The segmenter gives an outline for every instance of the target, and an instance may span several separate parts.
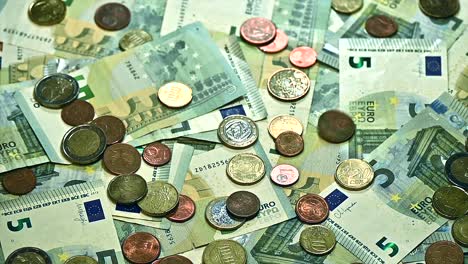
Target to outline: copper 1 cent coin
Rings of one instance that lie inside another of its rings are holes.
[[[196,209],[195,202],[188,196],[184,195],[180,195],[179,197],[179,201],[178,205],[175,210],[167,215],[166,218],[170,220],[170,221],[179,222],[183,222],[187,221],[192,218],[195,214]]]
[[[238,218],[242,218],[251,219],[257,215],[260,210],[260,201],[258,197],[253,193],[246,191],[238,191],[233,193],[227,198],[226,203],[226,208],[229,213]]]
[[[146,146],[143,152],[143,159],[149,164],[153,166],[161,166],[169,162],[171,158],[171,149],[166,145],[158,142],[154,142]]]
[[[192,100],[192,88],[184,84],[176,82],[171,82],[164,85],[158,89],[158,97],[161,102],[165,105],[172,108],[180,108],[185,106],[189,104]]]
[[[123,253],[126,258],[133,263],[140,264],[145,264],[153,261],[157,259],[160,254],[161,250],[160,242],[155,236],[149,233],[143,232],[134,233],[127,237],[123,243],[122,248]]]
[[[382,38],[389,37],[395,34],[398,30],[398,25],[395,21],[395,20],[387,16],[383,15],[374,15],[368,19],[365,25],[365,28],[367,32],[371,35],[375,37]]]
[[[114,116],[106,115],[108,116],[102,116],[95,119],[90,123],[102,129],[106,137],[108,145],[117,143],[118,142],[122,141],[124,137],[126,132],[126,128],[123,122],[118,118]]]
[[[268,19],[260,17],[255,17],[247,20],[242,24],[240,30],[240,34],[243,39],[251,44],[256,45],[264,45],[270,42],[275,39],[276,33],[276,27],[272,21]]]
[[[437,241],[427,248],[425,256],[425,260],[426,264],[464,264],[464,255],[463,251],[461,247],[455,243],[450,241]]]
[[[122,29],[127,27],[130,22],[131,16],[130,10],[125,6],[119,3],[107,3],[98,8],[95,14],[94,19],[96,24],[101,28],[105,30],[114,31]]]
[[[275,183],[281,186],[289,186],[295,184],[299,179],[299,170],[293,166],[288,164],[279,164],[273,168],[270,174],[271,180]]]
[[[31,169],[27,168],[23,168],[15,170],[3,174],[2,182],[3,186],[10,194],[19,195],[23,195],[28,193],[32,191],[36,186],[37,180],[36,182],[36,177]]]
[[[327,203],[321,196],[314,194],[308,194],[303,196],[297,201],[295,210],[297,215],[300,220],[306,223],[311,224],[316,224],[324,221],[328,217],[329,213],[329,208]]]
[[[173,255],[164,258],[160,260],[159,264],[193,264],[193,262],[187,258],[183,256],[177,255]]]
[[[334,143],[341,143],[346,141],[351,138],[355,134],[356,126],[351,118],[346,114],[340,111],[334,110],[329,110],[324,113],[319,117],[318,124],[318,133],[321,138],[329,142]]]
[[[292,157],[297,155],[301,153],[303,151],[304,147],[304,142],[301,136],[301,135],[298,134],[292,131],[287,131],[282,133],[276,138],[275,143],[276,149],[280,154],[288,157]]]
[[[118,143],[108,147],[104,153],[103,160],[105,166],[108,170],[110,172],[117,175],[126,174],[131,174],[135,172],[140,168],[141,164],[141,157],[139,153],[136,148],[128,144],[122,143]]]
[[[303,47],[298,47],[291,51],[289,58],[290,62],[295,66],[301,68],[306,68],[310,67],[315,64],[315,63],[317,59],[317,53],[314,49],[310,47],[302,46]]]
[[[281,51],[287,48],[288,44],[288,37],[285,32],[279,29],[276,30],[276,35],[274,41],[264,46],[260,46],[259,49],[266,53],[276,53]]]
[[[67,124],[72,126],[76,126],[84,124],[89,122],[93,120],[95,113],[94,107],[89,103],[83,100],[78,99],[62,108],[61,113],[61,117],[63,121]]]

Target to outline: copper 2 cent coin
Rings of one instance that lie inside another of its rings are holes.
[[[395,21],[395,20],[387,16],[383,15],[374,15],[368,19],[365,25],[365,28],[367,32],[371,35],[375,37],[382,38],[389,37],[395,34],[398,30],[398,25]]]
[[[297,201],[295,210],[297,215],[300,220],[306,223],[311,224],[316,224],[324,221],[328,217],[329,213],[329,208],[327,203],[321,196],[314,194],[308,194],[303,196]]]
[[[276,35],[274,41],[264,46],[260,46],[259,49],[266,53],[276,53],[281,51],[287,48],[288,44],[288,37],[285,32],[279,29],[276,30]]]
[[[341,143],[346,141],[351,138],[355,134],[356,126],[351,118],[346,114],[340,111],[334,110],[330,110],[320,115],[318,122],[318,133],[321,138],[329,142],[334,143]]]
[[[464,255],[463,251],[461,247],[455,243],[450,241],[437,241],[427,248],[425,256],[425,260],[426,264],[464,264]]]
[[[143,159],[149,164],[153,166],[161,166],[169,162],[171,158],[171,151],[169,147],[164,144],[158,142],[154,142],[146,146],[143,152]]]
[[[97,118],[90,123],[102,129],[106,137],[107,143],[109,145],[117,143],[123,140],[124,137],[126,133],[126,128],[123,122],[118,118],[114,116],[109,115],[105,116],[102,116]]]
[[[158,264],[193,264],[193,262],[187,258],[183,256],[177,255],[173,255],[164,258],[159,261]]]
[[[89,103],[83,100],[78,99],[62,108],[61,115],[62,120],[67,124],[72,126],[76,126],[84,124],[89,122],[93,120],[95,113],[94,107]]]
[[[126,258],[133,263],[140,264],[145,264],[154,261],[160,255],[161,249],[160,243],[158,239],[153,235],[149,233],[143,232],[138,232],[132,234],[125,239],[122,246],[123,253]]]
[[[136,148],[128,144],[122,143],[118,143],[108,147],[104,153],[103,160],[104,164],[108,171],[112,173],[117,175],[126,174],[131,174],[135,172],[140,168],[141,164],[141,157],[139,153]]]
[[[3,187],[11,194],[18,195],[23,195],[28,193],[32,191],[36,186],[36,177],[31,169],[27,168],[22,168],[5,173],[2,180]]]
[[[114,31],[122,29],[128,26],[130,22],[131,16],[130,10],[125,6],[119,3],[107,3],[98,8],[95,14],[94,19],[96,24],[101,28],[105,30]]]
[[[188,196],[184,195],[180,195],[179,197],[179,201],[178,205],[175,210],[167,215],[166,218],[174,222],[183,222],[187,221],[192,218],[195,214],[196,209],[195,202]]]
[[[247,20],[242,24],[240,30],[240,34],[243,39],[251,44],[256,45],[264,45],[274,40],[276,33],[276,27],[272,21],[268,19],[260,17],[255,17]]]
[[[297,155],[301,153],[303,151],[304,147],[304,142],[302,136],[292,131],[288,131],[281,133],[275,140],[275,145],[276,149],[280,154],[288,157],[292,157]]]
[[[314,49],[310,47],[302,46],[303,47],[298,47],[291,51],[289,58],[290,62],[295,66],[301,68],[306,68],[310,67],[314,65],[317,59],[317,53]]]

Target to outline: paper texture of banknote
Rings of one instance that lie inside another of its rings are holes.
[[[468,47],[466,43],[468,43],[468,28],[466,28],[464,32],[460,37],[454,44],[450,49],[448,53],[449,87],[449,92],[459,100],[465,103],[464,104],[468,106]]]

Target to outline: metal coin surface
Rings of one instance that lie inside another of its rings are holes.
[[[141,164],[141,158],[140,154],[136,149],[136,148],[128,144],[122,143],[118,143],[108,147],[104,153],[103,160],[105,167],[112,173],[117,175],[124,174],[131,174],[135,172],[140,168]]]
[[[51,259],[46,252],[41,249],[33,247],[24,247],[16,250],[10,254],[7,258],[5,262],[5,264],[25,264],[23,263],[32,264],[52,264],[52,260]]]
[[[159,264],[193,264],[193,262],[187,258],[183,256],[177,255],[173,255],[164,258],[160,260]]]
[[[32,22],[38,25],[45,26],[49,26],[58,24],[63,21],[66,15],[66,6],[64,1],[58,0],[34,0],[30,5],[28,11],[28,16]]]
[[[171,184],[167,183],[163,181],[154,181],[147,184],[148,188],[148,192],[144,199],[138,202],[139,207],[148,215],[157,217],[161,217],[166,215],[174,209],[175,209],[178,204],[179,200],[179,195],[177,189]]]
[[[26,168],[18,169],[4,173],[2,180],[2,184],[4,188],[8,193],[16,195],[23,195],[28,193],[32,191],[36,186],[37,182],[36,177],[31,169]]]
[[[266,172],[265,164],[261,158],[256,155],[249,153],[242,153],[235,156],[228,162],[226,171],[229,178],[233,181],[238,184],[245,185],[250,185],[262,180]]]
[[[143,159],[149,164],[153,166],[161,166],[169,162],[171,158],[171,152],[170,148],[166,145],[162,143],[156,142],[155,142],[146,146],[143,152]]]
[[[124,137],[126,132],[126,128],[124,124],[119,118],[113,116],[107,115],[109,116],[102,116],[95,119],[90,123],[94,125],[95,125],[103,130],[106,136],[108,146],[109,145],[114,144],[120,142]]]
[[[119,3],[107,3],[98,8],[95,14],[94,19],[96,24],[101,28],[105,30],[114,31],[122,29],[127,27],[130,22],[131,16],[130,10],[125,6]]]
[[[365,26],[366,31],[371,35],[375,37],[382,38],[389,37],[395,34],[398,30],[398,25],[395,21],[395,20],[387,16],[383,15],[374,15],[367,20]]]
[[[139,175],[135,174],[128,175],[121,175],[114,178],[109,182],[107,190],[109,197],[115,202],[119,204],[133,204],[143,199],[146,195],[148,191],[147,183],[144,178]]]
[[[280,154],[284,156],[291,157],[296,156],[302,152],[304,148],[304,142],[302,136],[292,131],[287,131],[282,133],[275,139],[275,145],[276,149]]]
[[[231,240],[215,240],[209,244],[204,250],[202,257],[203,264],[247,264],[247,253],[245,249],[238,242]]]
[[[158,97],[161,102],[165,105],[172,108],[178,108],[183,107],[187,105],[191,102],[192,98],[192,88],[191,88],[184,84],[176,82],[171,82],[162,86],[158,91]]]
[[[310,67],[314,65],[317,59],[317,53],[314,49],[310,47],[302,46],[303,47],[298,47],[292,50],[289,56],[289,59],[292,64],[297,67],[302,68],[306,68]]]
[[[419,6],[422,12],[428,16],[436,18],[447,18],[453,16],[458,12],[460,8],[460,4],[459,0],[419,0]]]
[[[452,235],[457,243],[464,247],[468,247],[468,215],[465,215],[455,221],[452,227]]]
[[[122,248],[123,253],[126,258],[133,263],[140,264],[145,264],[152,261],[156,260],[160,254],[161,250],[161,246],[159,240],[153,235],[149,233],[143,232],[139,232],[131,234],[127,237],[123,243]]]
[[[297,100],[303,97],[309,92],[310,86],[310,80],[308,76],[303,72],[297,69],[291,68],[287,68],[276,71],[269,79],[267,85],[268,90],[271,95],[276,98],[280,100],[288,101],[292,101]]]
[[[366,161],[358,159],[349,159],[345,160],[338,165],[335,175],[335,181],[341,186],[346,189],[351,190],[361,190],[366,188],[372,184],[374,177],[374,173],[373,169]]]
[[[346,14],[350,14],[355,12],[359,10],[363,5],[363,0],[332,0],[332,8],[336,11],[340,13]]]
[[[271,180],[275,183],[281,186],[289,186],[295,184],[299,179],[299,170],[293,166],[288,164],[281,164],[276,166],[275,166],[272,170],[270,174]]]
[[[220,124],[218,128],[218,137],[226,146],[234,148],[246,148],[254,144],[257,140],[259,135],[257,126],[254,121],[247,117],[242,115],[232,115],[225,118]]]
[[[101,129],[96,126],[85,124],[87,125],[82,125],[71,128],[64,136],[62,143],[62,151],[64,155],[67,159],[73,163],[78,164],[88,164],[92,163],[96,161],[101,157],[104,152],[106,148],[106,137],[104,133]]]
[[[153,40],[153,37],[147,32],[143,30],[139,29],[135,30],[133,30],[127,33],[120,39],[119,44],[120,49],[124,51],[131,49],[144,44]]]
[[[449,157],[445,164],[445,172],[450,182],[462,188],[468,189],[468,152],[464,152],[462,153],[456,153]]]
[[[274,41],[264,46],[260,46],[259,49],[264,52],[267,53],[276,53],[281,51],[287,48],[288,44],[288,37],[285,32],[279,29],[276,30],[276,35]]]
[[[347,141],[355,134],[356,126],[352,119],[346,114],[340,111],[334,110],[330,110],[325,112],[319,117],[318,124],[318,133],[321,138],[329,142],[334,143],[341,143]]]
[[[44,77],[37,82],[34,89],[34,96],[38,103],[46,107],[51,108],[60,108],[72,102],[78,97],[79,93],[79,86],[77,81],[72,77],[66,74],[58,73],[50,75]]]
[[[276,33],[276,27],[272,21],[268,19],[260,17],[255,17],[247,20],[242,24],[240,30],[240,34],[243,39],[251,44],[256,45],[264,45],[274,40]]]
[[[220,197],[214,199],[210,201],[205,210],[205,217],[208,223],[214,228],[220,230],[234,230],[238,228],[244,224],[245,219],[236,219],[230,216],[227,210],[226,205],[227,197]]]
[[[98,260],[97,262],[94,258],[87,256],[73,256],[65,261],[64,264],[98,264]]]
[[[315,225],[310,227],[305,228],[301,233],[300,238],[300,244],[304,250],[312,254],[317,255],[323,255],[328,253],[332,251],[336,244],[336,239],[335,235],[332,230],[324,226],[319,225]]]
[[[295,210],[297,215],[300,220],[308,224],[315,224],[323,222],[327,218],[329,214],[329,208],[327,203],[321,196],[314,194],[306,194],[297,201]]]
[[[174,222],[179,222],[181,223],[189,220],[194,216],[196,211],[196,207],[195,203],[189,196],[183,195],[182,194],[179,196],[179,200],[177,208],[172,212],[167,215],[166,218]]]
[[[429,246],[426,251],[425,256],[425,260],[426,264],[464,264],[464,255],[463,251],[461,247],[455,243],[450,241],[438,241]]]
[[[246,191],[238,191],[231,194],[226,201],[226,208],[230,214],[238,218],[242,218],[251,219],[255,217],[260,210],[260,201],[258,197],[254,194],[250,192]]]
[[[443,186],[436,190],[433,195],[432,204],[435,211],[442,216],[449,219],[456,219],[465,215],[468,211],[468,194],[463,189],[453,186]]]
[[[295,132],[300,135],[302,135],[303,131],[303,126],[301,122],[296,118],[292,116],[288,115],[281,115],[272,119],[269,125],[268,130],[271,136],[276,139],[282,132],[291,131]]]
[[[85,101],[77,99],[71,103],[63,107],[61,113],[61,117],[63,121],[67,124],[72,126],[76,126],[84,124],[89,122],[93,120],[95,113],[94,107],[89,103]]]
[[[465,149],[468,153],[468,137],[465,142]]]

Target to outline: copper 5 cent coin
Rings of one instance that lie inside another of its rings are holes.
[[[175,210],[168,214],[168,215],[165,217],[171,221],[178,222],[184,222],[189,220],[195,215],[196,209],[195,202],[188,196],[184,195],[180,195],[179,197],[179,201],[178,205]]]
[[[264,45],[270,42],[275,39],[276,33],[276,27],[272,21],[268,19],[260,17],[255,17],[247,20],[241,25],[240,32],[241,37],[245,40],[251,44],[256,45]]]
[[[119,3],[107,3],[98,8],[95,14],[94,19],[96,24],[101,28],[105,30],[114,31],[122,29],[127,27],[130,22],[131,16],[130,10],[125,6]]]
[[[23,168],[8,172],[3,174],[2,183],[5,190],[11,194],[18,195],[23,195],[28,193],[32,191],[36,186],[36,177],[31,169],[27,168]]]
[[[255,217],[260,210],[260,201],[258,197],[254,194],[250,192],[246,191],[238,191],[233,193],[227,198],[226,203],[226,207],[229,213],[236,217],[241,218],[251,219]]]
[[[94,107],[89,103],[83,100],[78,99],[62,108],[61,115],[62,120],[67,124],[72,126],[76,126],[84,124],[89,122],[93,120],[95,113]]]
[[[292,50],[289,56],[289,59],[292,64],[297,67],[302,68],[306,68],[310,67],[314,65],[317,59],[317,53],[313,48],[304,46],[302,47],[298,47]]]
[[[173,255],[164,258],[160,260],[159,264],[193,264],[193,262],[187,258],[183,256],[177,255]]]
[[[288,44],[288,37],[285,32],[279,29],[276,30],[276,35],[274,41],[264,46],[260,46],[259,49],[266,53],[276,53],[281,51],[287,48]]]
[[[323,222],[327,218],[329,214],[329,208],[327,203],[321,196],[314,194],[308,194],[303,196],[297,201],[295,210],[297,215],[300,220],[306,223],[311,224],[315,224]]]
[[[149,164],[153,166],[161,166],[169,162],[171,158],[171,149],[166,145],[162,143],[156,142],[155,142],[146,146],[143,152],[143,159]]]
[[[437,241],[427,248],[425,256],[425,260],[426,264],[464,264],[464,255],[463,251],[461,247],[455,243],[450,241]]]
[[[318,124],[318,133],[321,138],[329,142],[334,143],[341,143],[346,141],[351,138],[355,134],[356,126],[351,118],[346,114],[340,111],[334,110],[330,110],[325,112],[319,117]]]
[[[137,232],[127,237],[123,243],[122,247],[123,253],[126,258],[133,263],[140,264],[145,264],[152,261],[156,260],[159,255],[161,251],[160,241],[153,235],[149,233],[143,232]]]
[[[97,118],[90,123],[102,129],[104,132],[106,136],[107,142],[108,145],[116,143],[122,141],[125,135],[126,131],[126,129],[124,123],[118,118],[114,116],[106,115],[108,116],[102,116]]]
[[[108,147],[104,153],[103,160],[105,166],[108,170],[110,172],[117,175],[124,174],[131,174],[135,172],[140,168],[141,164],[141,157],[139,153],[136,148],[128,144],[122,143],[118,143]]]
[[[275,166],[272,170],[270,174],[271,180],[275,183],[281,186],[289,186],[295,184],[299,179],[299,173],[298,169],[291,165],[287,164],[282,164]]]
[[[282,155],[289,157],[291,157],[295,156],[299,154],[303,151],[304,147],[304,142],[302,137],[298,134],[292,131],[287,131],[282,133],[276,138],[275,143],[276,150]]]
[[[368,33],[373,36],[376,37],[382,38],[389,37],[395,34],[398,30],[398,25],[395,21],[395,20],[387,16],[383,15],[374,15],[368,19],[365,25],[365,28]]]
[[[277,138],[282,132],[291,131],[295,132],[300,135],[302,135],[303,131],[303,126],[301,122],[296,118],[292,116],[288,115],[281,115],[272,119],[269,125],[268,130],[270,134],[273,138]]]

